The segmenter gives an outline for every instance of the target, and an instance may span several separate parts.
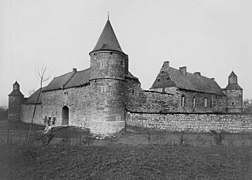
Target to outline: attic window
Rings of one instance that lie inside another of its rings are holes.
[[[158,77],[157,81],[160,82],[160,79]]]
[[[171,81],[170,77],[167,77],[168,82],[170,79]]]
[[[163,69],[161,72],[162,73],[164,73]]]

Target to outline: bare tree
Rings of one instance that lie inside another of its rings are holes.
[[[37,104],[39,100],[40,96],[42,92],[43,83],[49,80],[50,78],[50,76],[46,75],[46,72],[47,68],[45,67],[41,67],[43,68],[38,68],[37,72],[36,70],[37,77],[40,83],[40,87],[38,95],[36,99],[36,102],[34,106],[32,117],[32,121],[31,121],[29,129],[27,138],[28,142],[28,149],[30,145],[30,138],[32,126],[34,121],[34,117],[36,112]]]

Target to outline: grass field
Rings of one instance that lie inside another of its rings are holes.
[[[137,146],[124,146],[120,145],[114,146],[80,146],[58,145],[50,145],[45,148],[33,147],[28,151],[24,146],[10,145],[1,146],[0,157],[1,167],[0,165],[1,179],[92,179],[181,179],[221,179],[248,180],[252,178],[251,170],[252,166],[252,147],[233,147],[217,146],[209,148],[204,147],[182,146],[176,146],[172,147],[164,146],[143,145]]]
[[[110,143],[105,146],[101,145],[95,145],[87,146],[83,144],[78,146],[55,141],[48,146],[32,146],[28,149],[25,143],[13,143],[7,144],[4,142],[0,142],[0,179],[22,179],[26,180],[33,179],[105,179],[145,179],[200,179],[208,180],[223,179],[246,180],[252,179],[252,145],[228,146],[217,146],[213,145],[209,146],[203,146],[158,144],[148,143],[148,136],[143,132],[129,132],[131,133],[122,134],[120,138],[116,139],[117,143]],[[21,132],[27,133],[28,124],[1,124],[0,131],[5,131],[7,127],[17,135]],[[151,138],[149,142],[155,141],[157,134],[152,134]],[[44,128],[37,125],[34,129],[39,130]],[[136,144],[133,137],[139,137]],[[146,140],[147,143],[138,143],[142,140]]]

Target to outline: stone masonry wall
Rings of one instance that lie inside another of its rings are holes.
[[[61,90],[59,90],[44,92],[42,94],[43,109],[42,116],[44,119],[46,115],[47,117],[48,118],[52,118],[50,119],[56,118],[55,125],[61,125],[62,123],[62,110],[65,105],[69,108],[69,124],[72,125],[76,125],[80,126],[87,127],[87,122],[90,118],[90,87],[88,86],[83,86],[85,87],[76,88],[72,88]]]
[[[211,130],[219,130],[217,131],[223,130],[227,132],[231,132],[235,133],[240,132],[252,132],[252,115],[236,114],[149,114],[133,113],[127,112],[126,119],[126,124],[129,125],[141,127],[157,129],[157,130],[180,131],[203,132],[208,132]]]
[[[227,96],[227,112],[242,112],[243,101],[242,98],[242,90],[226,90],[226,92],[225,92]]]
[[[31,123],[32,121],[33,112],[35,107],[35,105],[33,104],[29,104],[25,105],[22,105],[21,108],[22,112],[21,119],[22,122]],[[36,105],[36,110],[35,115],[33,121],[34,124],[39,124],[44,125],[44,121],[42,117],[42,109],[41,104],[37,104],[39,105]]]
[[[140,83],[135,80],[127,80],[126,83],[126,109],[135,112],[157,112],[155,113],[164,112],[176,112],[178,108],[178,99],[175,95],[166,93],[162,93],[153,91],[145,91],[141,89],[141,87]]]

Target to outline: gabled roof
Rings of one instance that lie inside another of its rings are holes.
[[[231,77],[233,76],[236,77],[238,76],[232,71],[230,75],[228,76]]]
[[[43,91],[47,91],[58,90],[63,88],[67,88],[76,87],[86,84],[89,82],[89,68],[81,71],[73,71],[62,75],[54,78],[43,90]]]
[[[44,87],[43,87],[41,92],[40,93],[41,88],[40,88],[36,91],[29,97],[26,99],[25,104],[41,104],[42,103],[41,96],[42,92],[44,89]]]
[[[81,86],[86,85],[89,83],[90,75],[90,68],[80,71],[73,71],[62,75],[54,78],[44,89],[43,87],[43,92],[48,91],[58,90],[64,88],[62,89],[68,88],[77,87]],[[129,72],[127,73],[129,74],[124,77],[137,80],[139,79],[135,77]]]
[[[69,81],[75,73],[75,71],[74,71],[67,73],[60,76],[54,78],[43,90],[44,91],[58,90],[64,88],[64,87]]]
[[[176,87],[180,89],[188,90],[193,91],[208,93],[220,95],[224,95],[221,89],[217,83],[213,80],[209,78],[205,77],[201,75],[198,75],[191,73],[188,72],[184,75],[180,70],[170,67],[165,71],[164,72],[160,72],[155,81],[150,89],[162,88],[169,87]]]
[[[109,20],[107,20],[106,24],[103,30],[93,51],[102,50],[114,50],[118,51],[123,52],[120,46],[113,29]]]
[[[71,79],[64,87],[64,88],[68,88],[81,86],[85,84],[89,83],[90,72],[90,68],[80,71],[78,71],[73,75]]]

